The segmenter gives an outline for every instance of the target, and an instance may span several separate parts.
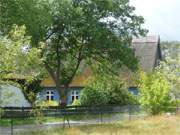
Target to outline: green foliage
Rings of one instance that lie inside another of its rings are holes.
[[[179,78],[180,74],[180,43],[178,42],[169,42],[167,43],[163,43],[164,52],[165,56],[164,61],[161,62],[159,67],[158,67],[160,71],[164,74],[170,83],[170,86],[171,92],[174,96],[176,99],[180,98],[180,76]]]
[[[108,104],[108,98],[105,92],[102,91],[102,89],[98,89],[99,86],[95,86],[97,84],[92,85],[91,87],[87,87],[87,86],[84,88],[80,98],[80,101],[82,105],[88,105],[86,106],[97,105],[104,105]]]
[[[0,110],[0,120],[3,115],[4,113],[4,111],[1,107]],[[1,103],[0,102],[0,104],[1,104]]]
[[[41,76],[43,76],[44,72],[40,55],[41,51],[38,48],[30,47],[31,36],[26,36],[26,30],[25,26],[17,27],[19,26],[14,25],[12,30],[10,31],[8,35],[0,37],[0,84],[6,83],[11,84],[11,82],[18,83],[20,84],[24,94],[27,99],[31,102],[35,101],[35,96],[39,89],[38,88],[39,84],[37,80],[41,79]],[[36,82],[36,85],[33,85],[34,82]]]
[[[80,106],[81,104],[80,100],[77,100],[77,99],[73,101],[72,106]]]
[[[37,107],[43,107],[41,108],[46,107],[44,108],[51,106],[58,106],[59,104],[59,102],[55,101],[44,101],[43,99],[43,101],[39,99],[40,100],[37,99],[34,105]]]
[[[32,113],[35,117],[35,122],[38,124],[42,124],[45,119],[45,117],[43,111],[45,109],[46,109],[50,106],[59,106],[59,103],[56,101],[39,101],[37,99],[34,105],[34,109],[33,107]]]
[[[32,39],[28,36],[25,36],[26,30],[25,26],[20,27],[14,26],[13,27],[13,28],[7,36],[0,37],[0,66],[0,78],[11,78],[24,79],[26,76],[28,80],[40,74],[40,68],[41,62],[40,55],[40,51],[39,49],[30,47],[30,39]]]
[[[112,75],[106,74],[103,74],[99,75],[95,75],[95,77],[89,79],[89,81],[83,90],[80,100],[81,104],[84,105],[99,105],[116,104],[123,105],[130,104],[134,103],[135,99],[128,91],[126,86],[125,83],[116,76],[111,74]]]
[[[52,25],[51,24],[51,18],[52,16],[50,14],[49,0],[5,0],[1,0],[0,3],[0,24],[1,32],[4,34],[8,34],[11,29],[12,29],[12,25],[16,24],[16,25],[20,26],[25,25],[27,29],[27,34],[32,36],[32,42],[33,46],[37,45],[39,41],[43,40],[43,39],[46,35],[48,30],[48,26]]]
[[[165,76],[161,72],[157,71],[156,71],[152,73],[146,73],[142,72],[141,75],[141,77],[139,85],[140,91],[140,101],[141,105],[145,107],[151,114],[156,114],[160,113],[164,111],[167,111],[172,104],[172,102],[170,94],[170,85],[168,81]]]
[[[125,66],[133,70],[137,69],[137,60],[134,55],[133,51],[130,47],[132,36],[144,35],[147,31],[140,26],[144,23],[144,19],[140,16],[137,16],[134,12],[135,8],[129,5],[129,0],[101,0],[103,1],[95,0],[20,0],[9,0],[11,1],[1,0],[2,9],[0,13],[0,26],[2,26],[2,34],[6,33],[14,23],[20,25],[24,24],[27,29],[27,33],[32,36],[32,42],[31,46],[35,46],[42,49],[41,54],[44,66],[55,82],[57,87],[60,91],[61,99],[65,99],[65,91],[59,88],[62,86],[68,87],[76,74],[77,70],[79,69],[83,62],[91,64],[95,61],[100,63],[109,69],[113,69],[111,67],[118,69],[123,66]],[[106,61],[112,65],[108,68],[104,61]],[[44,42],[40,45],[38,42]]]
[[[44,106],[41,106],[33,108],[31,112],[35,118],[36,125],[37,124],[42,124],[42,122],[43,122],[45,118],[43,113],[43,109],[46,108]]]

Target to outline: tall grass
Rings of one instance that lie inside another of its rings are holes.
[[[65,128],[66,129],[61,128],[57,128],[45,129],[42,131],[33,131],[20,134],[21,135],[25,135],[23,134],[30,135],[180,135],[180,117],[178,116],[167,116],[163,115],[161,116],[157,116],[149,117],[143,120],[129,121],[121,122],[114,124],[95,125],[77,126],[79,127]]]

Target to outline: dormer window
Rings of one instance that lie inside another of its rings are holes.
[[[52,91],[47,91],[46,94],[46,100],[49,101],[53,101],[54,99],[54,92]]]

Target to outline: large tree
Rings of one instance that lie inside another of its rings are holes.
[[[61,103],[66,105],[66,90],[76,74],[81,64],[81,63],[94,64],[94,63],[102,65],[107,69],[119,68],[125,66],[131,69],[137,69],[137,61],[131,48],[130,47],[132,36],[144,35],[145,30],[141,28],[141,25],[144,21],[142,17],[134,14],[135,8],[129,5],[129,0],[55,0],[15,0],[17,1],[9,0],[10,1],[2,0],[1,7],[2,5],[1,19],[0,24],[2,28],[1,33],[6,32],[13,23],[20,25],[26,24],[28,34],[32,35],[32,46],[39,47],[39,42],[43,42],[41,45],[44,66],[50,75],[52,77],[61,96]]]

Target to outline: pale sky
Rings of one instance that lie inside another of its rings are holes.
[[[162,41],[163,40],[176,40],[180,41],[180,0],[130,0],[130,4],[136,7],[136,12],[138,15],[142,15],[145,19],[145,29],[146,27],[149,31],[149,35],[160,35]]]

